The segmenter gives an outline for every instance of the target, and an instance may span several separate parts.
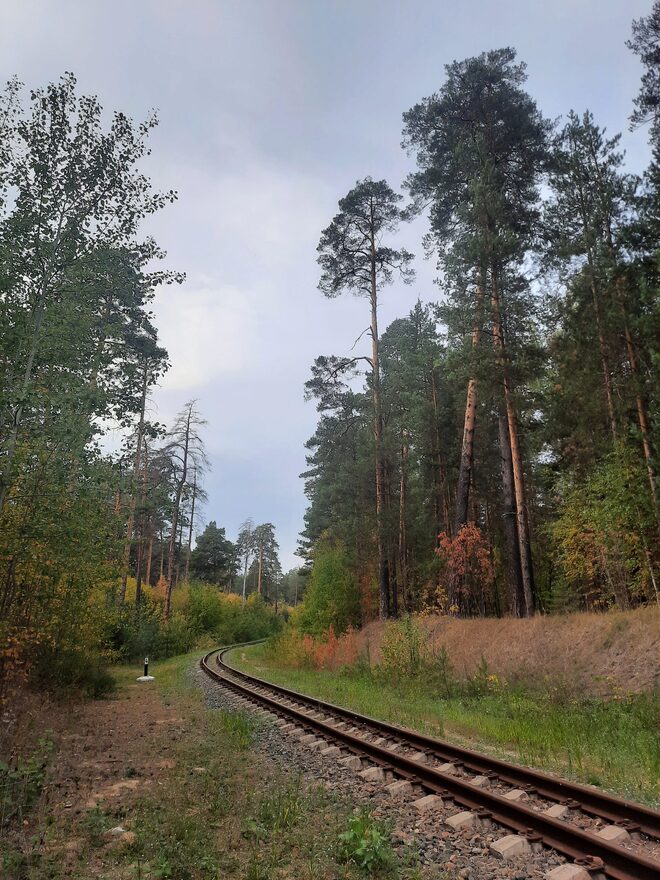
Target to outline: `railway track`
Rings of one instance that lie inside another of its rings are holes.
[[[201,668],[214,680],[253,704],[292,724],[313,741],[315,747],[335,747],[360,770],[355,758],[368,762],[372,778],[381,778],[385,769],[401,780],[422,788],[428,795],[457,804],[456,828],[491,822],[513,832],[501,846],[522,853],[541,846],[552,847],[575,865],[575,876],[607,877],[616,880],[660,880],[660,863],[643,852],[643,841],[660,842],[660,812],[597,790],[490,757],[413,731],[373,719],[349,710],[256,678],[229,666],[223,657],[232,647],[209,652],[201,661]],[[610,823],[596,832],[582,828],[573,820],[577,816],[592,817]],[[532,797],[549,802],[547,809],[534,809],[521,801]]]

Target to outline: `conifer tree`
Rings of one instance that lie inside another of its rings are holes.
[[[395,249],[384,242],[385,235],[395,233],[404,215],[399,206],[402,197],[394,192],[384,180],[374,181],[369,177],[358,183],[339,203],[339,213],[322,233],[318,249],[318,261],[322,270],[319,288],[327,297],[336,297],[346,290],[369,299],[371,318],[369,330],[373,346],[369,360],[373,411],[373,430],[375,451],[376,521],[378,556],[379,607],[381,617],[387,617],[391,610],[390,577],[385,532],[385,518],[388,505],[383,440],[383,417],[380,385],[381,381],[379,353],[378,316],[378,301],[383,286],[391,283],[396,272],[406,283],[412,280],[411,254],[404,249]]]
[[[472,347],[475,352],[481,339],[488,300],[491,344],[499,382],[504,419],[500,431],[505,467],[510,456],[517,541],[508,548],[512,558],[518,545],[521,577],[512,586],[513,604],[523,615],[534,613],[534,584],[528,509],[516,390],[511,362],[507,300],[515,297],[517,271],[531,245],[538,214],[538,182],[545,160],[549,127],[523,87],[526,77],[524,64],[517,63],[513,49],[501,49],[446,66],[447,80],[438,93],[427,98],[404,114],[404,145],[416,154],[418,171],[409,176],[408,187],[418,205],[430,204],[431,239],[438,248],[442,270],[457,290],[472,290]],[[474,454],[474,436],[477,401],[476,374],[468,382],[460,465],[456,499],[455,528],[460,528],[466,520]]]

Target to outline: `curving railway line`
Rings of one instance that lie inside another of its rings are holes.
[[[229,666],[224,655],[238,645],[209,652],[201,661],[201,668],[216,682],[251,703],[294,725],[300,736],[306,736],[316,747],[336,747],[337,758],[352,759],[356,770],[366,766],[375,778],[380,778],[377,767],[424,790],[429,795],[456,804],[461,810],[456,819],[466,827],[489,822],[509,830],[506,846],[522,851],[544,845],[564,855],[575,867],[575,876],[606,877],[615,880],[660,880],[660,863],[645,852],[660,840],[660,812],[588,787],[516,765],[404,728],[398,727],[259,679]],[[608,823],[597,832],[580,827],[574,817],[592,817]],[[521,801],[532,797],[547,807],[537,810]]]

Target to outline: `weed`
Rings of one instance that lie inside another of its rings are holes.
[[[372,876],[377,873],[391,872],[395,865],[395,857],[392,848],[388,831],[383,825],[375,821],[368,811],[361,811],[349,819],[347,830],[339,834],[338,856],[340,861],[352,863],[367,875]]]
[[[98,805],[87,811],[81,824],[92,846],[96,847],[100,846],[103,840],[103,834],[108,828],[108,818]]]
[[[249,835],[257,839],[263,839],[272,834],[276,834],[291,829],[297,825],[303,813],[305,805],[305,800],[300,777],[278,779],[268,792],[261,796],[257,804],[254,816],[247,818],[246,829]]]
[[[49,739],[44,738],[39,741],[38,746],[34,754],[27,759],[18,759],[12,767],[9,763],[0,762],[0,825],[6,825],[13,821],[21,821],[25,813],[29,812],[38,800],[44,783],[46,768],[48,764],[53,745]]]
[[[254,719],[245,712],[241,711],[230,711],[220,710],[217,714],[214,726],[216,726],[225,736],[229,736],[235,746],[241,750],[245,750],[249,748],[253,741],[256,728]]]

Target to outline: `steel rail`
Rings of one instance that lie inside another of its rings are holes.
[[[557,778],[543,772],[517,765],[405,728],[362,715],[354,711],[289,689],[235,669],[224,661],[224,654],[240,645],[219,651],[216,662],[220,667],[235,676],[303,703],[319,711],[325,711],[370,728],[393,738],[400,738],[437,757],[463,766],[481,775],[495,775],[501,781],[536,793],[546,799],[577,806],[584,812],[612,822],[628,821],[649,837],[660,839],[660,813],[650,808],[580,784]]]
[[[280,693],[295,701],[304,696],[235,670],[220,659],[229,648],[220,651],[218,662],[221,672],[210,667],[210,657],[219,652],[211,650],[201,661],[202,669],[211,677],[251,700],[263,704],[279,715],[292,718],[302,727],[320,733],[324,738],[338,743],[356,754],[368,756],[374,763],[391,768],[396,774],[419,781],[423,787],[440,795],[449,796],[457,803],[477,812],[481,818],[486,818],[524,835],[532,842],[541,842],[568,857],[595,866],[602,862],[602,872],[615,880],[657,880],[660,876],[660,863],[617,846],[574,826],[543,814],[428,765],[420,763],[307,714],[294,706],[287,705],[269,695],[256,691],[255,686]],[[341,715],[345,710],[312,698],[304,698],[318,711]],[[389,736],[417,745],[416,738],[408,739],[408,730],[385,724]],[[362,723],[363,716],[350,712],[350,719]],[[437,746],[439,742],[426,738]],[[363,722],[375,721],[365,717]]]

